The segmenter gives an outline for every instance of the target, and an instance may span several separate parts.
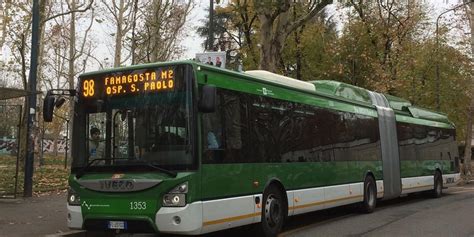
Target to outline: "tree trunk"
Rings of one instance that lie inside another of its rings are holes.
[[[261,46],[260,54],[260,58],[259,69],[267,70],[273,72],[277,71],[276,70],[276,65],[274,57],[272,55],[273,48],[272,45],[272,30],[273,22],[269,18],[264,15],[259,16],[261,24],[260,34],[260,48]]]
[[[259,16],[261,23],[261,37],[260,64],[259,68],[263,70],[267,70],[271,72],[277,73],[281,73],[280,61],[281,63],[282,57],[283,45],[288,35],[285,27],[288,22],[288,12],[280,14],[279,18],[275,21],[264,15]],[[274,27],[274,23],[276,23],[276,27]]]
[[[57,139],[57,138],[56,136],[53,140],[53,153],[56,158],[58,155],[58,141],[61,141]]]
[[[18,141],[19,151],[19,156],[20,162],[19,162],[23,171],[26,156],[27,154],[27,137],[28,131],[27,133],[28,109],[28,96],[24,97],[24,102],[22,107],[22,111],[21,120],[19,125],[20,133],[20,137]],[[25,36],[23,33],[21,36],[21,43],[19,47],[19,52],[21,56],[21,73],[23,85],[24,90],[28,90],[28,85],[26,73],[26,55],[25,50],[26,46],[25,41]]]
[[[116,32],[115,45],[115,46],[114,67],[119,67],[121,63],[122,44],[123,32],[123,24],[124,10],[125,12],[124,5],[124,0],[120,0],[119,6],[118,17]]]
[[[472,145],[472,134],[473,132],[472,127],[474,112],[474,95],[472,94],[474,91],[474,79],[471,78],[472,83],[471,84],[471,88],[469,88],[471,91],[471,100],[468,113],[468,121],[466,131],[465,149],[464,156],[464,172],[467,177],[465,178],[470,179],[471,173],[471,163],[472,149],[471,151]],[[469,21],[471,32],[471,56],[474,57],[474,2],[471,2],[469,9]]]
[[[43,62],[45,43],[44,44],[45,32],[45,26],[44,19],[48,18],[46,17],[46,8],[49,1],[40,1],[40,16],[39,35],[39,39],[38,62],[37,85],[41,85],[43,79],[42,74],[43,76]],[[39,142],[36,143],[36,150],[38,152],[37,156],[39,161],[38,164],[40,166],[44,165],[44,159],[42,147],[42,140],[44,132],[44,122],[41,122],[42,126],[40,128],[40,121],[42,121],[42,107],[41,102],[37,107],[37,127],[35,136],[37,137]],[[38,101],[43,101],[43,97],[41,93],[38,96]],[[40,89],[36,91],[42,91]]]
[[[133,12],[132,21],[133,19],[132,26],[132,36],[131,43],[132,43],[131,47],[132,63],[130,64],[135,65],[136,63],[136,45],[137,41],[136,36],[136,25],[138,10],[138,0],[135,0],[133,4]]]
[[[463,172],[466,176],[466,178],[470,178],[471,174],[471,159],[472,153],[471,149],[472,143],[471,145],[472,137],[472,127],[474,111],[474,105],[472,100],[471,98],[471,102],[470,106],[467,117],[468,115],[466,134],[465,146],[464,155],[464,172]]]
[[[259,68],[273,72],[280,72],[282,68],[282,54],[284,45],[286,40],[289,35],[315,16],[318,13],[326,6],[333,2],[329,0],[316,1],[317,3],[311,1],[304,3],[303,8],[308,8],[306,14],[295,20],[290,20],[289,10],[291,6],[298,3],[287,0],[285,1],[277,1],[278,3],[267,4],[260,2],[255,4],[255,9],[260,21],[260,39],[260,59]]]

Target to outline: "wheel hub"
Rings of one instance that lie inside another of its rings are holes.
[[[373,206],[375,201],[374,192],[375,191],[370,188],[370,184],[368,184],[367,187],[367,192],[368,198],[367,196],[368,200],[367,201],[369,206]]]
[[[274,226],[278,224],[281,220],[281,206],[280,201],[273,196],[269,196],[267,199],[265,207],[265,218],[267,222],[270,226]]]

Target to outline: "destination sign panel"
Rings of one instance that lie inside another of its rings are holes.
[[[169,91],[175,88],[175,72],[173,68],[161,68],[150,71],[151,70],[146,71],[142,70],[125,73],[120,73],[106,74],[89,78],[83,77],[80,86],[80,95],[84,98],[111,97],[125,95],[131,95],[141,93]]]

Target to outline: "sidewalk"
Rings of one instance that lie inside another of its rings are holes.
[[[67,227],[66,193],[56,193],[54,192],[43,196],[28,198],[6,199],[0,199],[0,237],[7,236],[41,236],[61,233],[70,231]]]

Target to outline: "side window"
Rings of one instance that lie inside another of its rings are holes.
[[[400,160],[416,160],[415,141],[414,137],[413,129],[412,125],[405,123],[397,123],[397,132],[399,148],[399,152]]]
[[[221,94],[219,89],[217,96],[217,104],[216,111],[212,113],[203,113],[201,119],[202,129],[201,136],[202,144],[202,148],[203,154],[202,155],[203,163],[221,163],[223,158],[223,152],[224,148],[223,139],[222,113],[221,98]]]
[[[218,89],[217,94],[217,107],[215,112],[202,115],[202,136],[203,163],[241,163],[248,162],[244,146],[245,137],[248,131],[246,111],[245,95],[231,91],[222,89]]]
[[[417,160],[424,160],[428,158],[430,154],[429,153],[429,144],[427,147],[428,139],[428,132],[426,127],[425,126],[417,125],[412,125],[413,127],[414,137],[416,146],[415,147],[416,152]]]
[[[201,120],[202,126],[202,157],[203,163],[217,163],[302,162],[309,162],[359,160],[377,160],[380,155],[378,151],[379,132],[377,119],[371,117],[348,113],[328,110],[313,106],[256,95],[248,94],[218,88],[217,95],[218,104],[215,113],[202,114]],[[358,156],[354,154],[362,154]]]

